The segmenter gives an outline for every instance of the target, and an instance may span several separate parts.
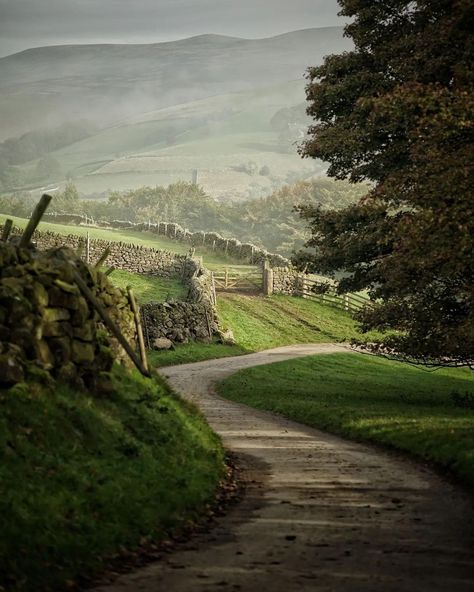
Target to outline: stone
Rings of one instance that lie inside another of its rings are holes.
[[[53,368],[54,364],[54,357],[47,343],[43,340],[35,341],[35,346],[36,356],[42,367],[47,370]]]
[[[156,338],[153,342],[153,348],[159,350],[167,350],[173,348],[173,343],[170,339],[163,337],[158,337],[160,338]]]
[[[71,315],[68,309],[62,308],[46,308],[43,312],[43,318],[46,323],[52,323],[65,320],[69,320]]]
[[[91,342],[94,336],[94,329],[93,324],[89,322],[80,327],[73,327],[73,337],[82,341]]]
[[[45,322],[42,326],[42,330],[40,336],[47,337],[64,337],[72,335],[72,328],[69,323],[63,322]]]
[[[227,330],[219,333],[219,340],[222,344],[227,345],[235,345],[236,341],[233,333],[231,329]]]
[[[77,340],[73,340],[72,345],[72,359],[76,364],[93,363],[94,359],[95,348],[93,344],[83,342]]]
[[[9,352],[5,354],[0,355],[0,384],[7,385],[12,385],[24,381],[24,370],[22,365],[15,355]]]
[[[66,337],[60,338],[48,339],[48,345],[50,349],[53,354],[56,363],[64,364],[70,362],[71,356],[71,343],[70,339]]]
[[[48,306],[49,300],[48,292],[41,283],[35,282],[32,287],[33,297],[35,304],[40,308],[44,308]]]

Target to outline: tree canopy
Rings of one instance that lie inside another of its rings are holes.
[[[308,249],[297,254],[295,264],[322,273],[346,272],[340,286],[340,291],[368,289],[375,305],[362,314],[363,328],[396,329],[383,343],[384,348],[418,358],[428,358],[472,365],[474,359],[473,208],[470,174],[473,166],[472,138],[474,105],[473,44],[474,4],[469,0],[382,0],[339,0],[342,7],[341,15],[352,18],[345,31],[354,41],[354,51],[328,56],[322,66],[308,69],[308,113],[314,120],[305,143],[300,148],[302,155],[330,162],[328,174],[338,179],[373,182],[373,188],[358,203],[337,211],[325,211],[310,205],[302,205],[299,212],[309,223],[312,235],[306,245]]]

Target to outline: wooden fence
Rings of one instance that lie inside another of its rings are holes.
[[[371,306],[371,301],[358,294],[351,293],[343,294],[338,294],[335,286],[330,286],[328,290],[324,292],[317,292],[321,287],[326,285],[324,282],[306,277],[302,279],[301,297],[308,298],[330,306],[350,312],[356,312],[367,306]]]
[[[217,291],[256,292],[261,292],[263,283],[262,270],[259,266],[232,266],[212,272],[214,286]]]

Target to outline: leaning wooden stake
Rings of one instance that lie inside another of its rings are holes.
[[[1,239],[3,242],[7,242],[13,226],[13,222],[11,219],[7,219],[5,222],[3,230]]]
[[[113,266],[111,266],[105,273],[106,276],[110,276],[116,268]]]
[[[106,326],[124,349],[140,372],[145,376],[150,377],[150,373],[147,367],[144,367],[140,359],[135,352],[112,319],[111,319],[102,303],[97,299],[84,280],[77,271],[74,271],[74,278],[81,291],[85,297],[92,305],[96,310]]]
[[[43,194],[40,200],[34,210],[26,228],[23,233],[20,240],[19,246],[24,248],[28,246],[35,231],[37,227],[40,222],[43,215],[52,199],[52,196],[47,194]]]
[[[87,232],[86,239],[86,263],[89,264],[90,262],[90,237],[89,232]]]
[[[145,346],[143,333],[140,315],[138,306],[135,299],[132,288],[128,285],[127,291],[134,316],[138,339],[141,360],[143,365],[147,372],[149,371],[148,367],[148,363]]]
[[[95,265],[95,268],[100,268],[106,260],[110,254],[111,249],[109,248],[111,247],[107,247]]]

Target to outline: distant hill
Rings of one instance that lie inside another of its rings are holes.
[[[31,49],[0,59],[0,118],[2,125],[0,140],[40,127],[50,126],[85,117],[102,126],[108,125],[117,120],[145,112],[226,93],[252,90],[293,80],[301,80],[307,67],[320,63],[325,55],[350,48],[350,41],[344,38],[340,26],[298,31],[265,39],[250,40],[216,35],[203,35],[173,42],[143,45],[86,45],[56,46]]]

